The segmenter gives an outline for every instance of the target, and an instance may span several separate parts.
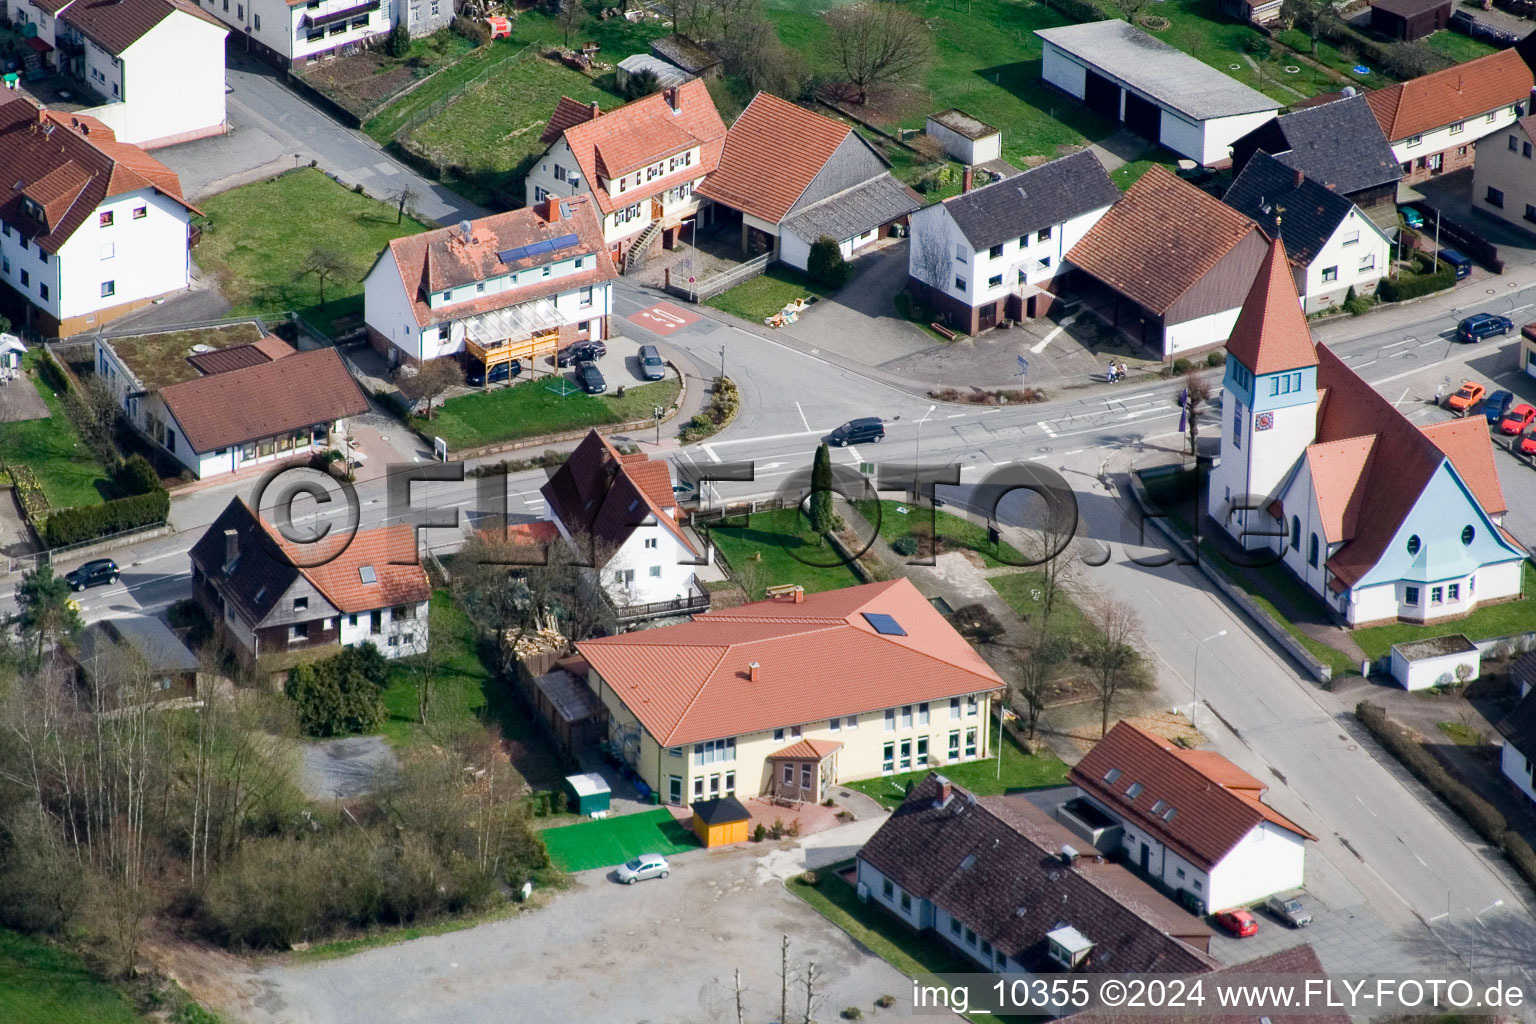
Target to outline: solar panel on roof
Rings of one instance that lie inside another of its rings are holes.
[[[872,613],[864,612],[863,616],[869,624],[878,634],[893,636],[907,636],[906,632],[892,616],[884,613]]]
[[[497,255],[499,260],[504,264],[509,264],[526,257],[528,254],[528,247],[522,246],[506,250],[499,251]]]
[[[547,240],[541,241],[529,244],[526,248],[528,255],[532,256],[545,254],[554,251],[553,243]]]
[[[364,565],[359,568],[360,579],[362,583],[367,584],[377,583],[377,579],[374,567],[370,565]]]
[[[572,233],[551,240],[550,244],[554,250],[564,249],[578,244],[579,240],[579,235]]]

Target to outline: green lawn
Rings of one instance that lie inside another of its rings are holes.
[[[7,464],[27,465],[32,469],[52,508],[98,504],[116,493],[105,468],[79,436],[60,399],[38,371],[41,356],[34,350],[25,355],[23,364],[30,372],[29,381],[16,381],[10,387],[35,387],[49,408],[49,418],[0,423],[0,458]]]
[[[624,815],[580,824],[542,830],[539,834],[545,844],[552,862],[563,871],[574,872],[597,868],[614,867],[641,853],[656,853],[668,856],[701,847],[697,838],[664,807],[653,811]]]
[[[1388,656],[1391,645],[1461,632],[1474,641],[1494,639],[1530,631],[1536,624],[1536,570],[1528,560],[1523,567],[1523,599],[1480,608],[1465,618],[1453,622],[1427,626],[1416,626],[1400,623],[1354,630],[1353,636],[1368,656],[1374,659]]]
[[[380,144],[388,144],[409,119],[440,101],[452,96],[488,67],[512,60],[523,49],[524,43],[498,39],[483,49],[472,51],[439,72],[409,93],[386,105],[363,125],[363,131]]]
[[[87,971],[76,955],[0,929],[0,1020],[8,1024],[141,1024],[142,1020],[122,994]]]
[[[605,395],[590,395],[574,390],[562,396],[557,389],[575,387],[566,376],[544,375],[510,387],[456,397],[435,408],[432,421],[415,418],[411,423],[428,436],[444,438],[450,451],[582,428],[600,426],[650,418],[655,406],[669,407],[676,399],[681,385],[671,379],[640,385],[626,385],[624,397],[617,397],[616,389]]]
[[[774,264],[764,273],[735,286],[709,300],[705,304],[740,318],[756,323],[761,323],[797,298],[824,297],[830,293],[828,289],[814,283],[799,271],[781,264]]]
[[[1044,575],[1035,570],[988,577],[988,582],[1004,601],[1022,618],[1028,620],[1039,611],[1039,594],[1044,584]],[[1078,605],[1069,597],[1064,594],[1058,597],[1053,612],[1053,632],[1058,635],[1076,638],[1086,637],[1093,628]]]
[[[1295,29],[1279,31],[1274,37],[1281,43],[1330,67],[1346,76],[1349,81],[1364,89],[1377,89],[1393,83],[1397,79],[1373,67],[1368,75],[1357,74],[1353,69],[1362,63],[1360,58],[1348,56],[1335,45],[1323,40],[1317,41],[1315,53],[1312,49],[1312,45],[1305,32]]]
[[[1496,52],[1500,48],[1488,43],[1448,29],[1442,29],[1431,34],[1425,41],[1430,48],[1448,57],[1456,63],[1463,63]]]
[[[1459,721],[1436,722],[1438,729],[1457,745],[1466,746],[1480,746],[1487,742],[1487,738],[1477,730]]]
[[[1069,768],[1046,747],[1034,755],[1025,754],[1010,736],[1005,735],[1003,740],[1000,776],[997,754],[983,760],[951,764],[935,769],[926,768],[916,771],[851,782],[846,785],[875,799],[888,808],[894,808],[903,801],[908,783],[915,785],[936,770],[955,783],[979,796],[999,795],[1021,790],[1063,785]],[[996,742],[996,725],[981,722],[991,730],[990,744]]]
[[[218,280],[222,293],[233,304],[229,316],[268,314],[293,309],[321,329],[334,332],[344,323],[360,323],[363,306],[363,277],[390,239],[423,231],[426,227],[408,216],[397,224],[395,208],[353,192],[314,169],[305,169],[230,190],[202,201],[204,213],[202,240],[196,251],[198,263]],[[326,303],[321,306],[319,284],[314,276],[297,277],[298,268],[314,248],[336,251],[347,261],[347,270],[325,282]]]
[[[861,581],[847,565],[823,565],[837,559],[836,551],[812,534],[798,508],[753,513],[749,518],[714,524],[708,531],[709,537],[728,562],[735,575],[760,570],[759,587],[798,583],[808,592],[819,592],[855,585]],[[796,550],[818,565],[807,564],[795,556]],[[754,564],[753,555],[759,555],[761,559]]]
[[[443,664],[437,669],[435,713],[443,721],[483,718],[492,692],[497,686],[493,667],[482,659],[474,626],[465,614],[455,606],[447,591],[434,592],[430,608],[430,630],[436,637],[449,639],[442,656]],[[380,731],[395,746],[406,746],[425,737],[419,721],[415,676],[409,659],[391,663],[389,676],[383,696],[388,716]]]
[[[995,547],[989,542],[986,527],[941,510],[932,510],[893,500],[862,500],[854,502],[858,511],[873,527],[876,522],[876,506],[880,507],[878,534],[888,543],[893,544],[901,538],[915,533],[926,534],[931,527],[937,531],[939,552],[962,549],[978,552],[987,568],[1023,564],[1024,556],[1010,545],[1003,542],[1000,553],[1013,561],[1003,562],[994,557]]]

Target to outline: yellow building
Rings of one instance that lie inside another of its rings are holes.
[[[669,804],[684,805],[735,794],[820,802],[833,784],[986,758],[990,752],[989,705],[1005,683],[906,579],[809,595],[800,592],[696,617],[692,622],[582,642],[577,647],[590,667],[589,686],[610,712],[609,736],[626,762]]]

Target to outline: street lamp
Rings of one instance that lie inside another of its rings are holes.
[[[920,472],[921,460],[921,429],[923,424],[936,409],[936,404],[931,404],[922,418],[917,421],[916,457],[914,463],[914,489],[915,500],[921,498],[918,476]]]
[[[725,360],[726,356],[726,347],[721,344],[720,351],[721,366],[720,373],[720,377],[723,382],[726,374]]]
[[[1227,635],[1228,630],[1224,629],[1197,642],[1192,685],[1191,722],[1194,723],[1195,710],[1198,704],[1198,675],[1200,656],[1205,644],[1213,640]]]
[[[664,413],[663,407],[659,405],[653,405],[653,414],[656,426],[656,443],[659,447],[660,441],[660,429]]]

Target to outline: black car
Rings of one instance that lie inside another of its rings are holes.
[[[606,382],[600,370],[595,362],[588,360],[577,364],[575,374],[575,380],[586,394],[604,394],[607,389]]]
[[[1506,336],[1514,329],[1512,319],[1495,314],[1477,313],[1461,320],[1456,331],[1456,336],[1458,341],[1475,343],[1494,335]]]
[[[498,364],[490,371],[488,383],[493,384],[508,381],[521,374],[522,369],[520,361],[512,361]],[[466,384],[473,387],[485,387],[487,383],[487,375],[483,370],[466,375]]]
[[[662,380],[665,376],[665,365],[658,351],[654,345],[643,345],[639,347],[638,360],[642,378],[649,381]]]
[[[885,435],[885,429],[882,421],[876,417],[865,417],[849,421],[835,428],[828,437],[832,444],[842,447],[852,444],[871,442],[878,443]]]
[[[592,340],[573,344],[560,351],[557,356],[557,365],[561,367],[568,367],[584,361],[591,361],[605,356],[607,352],[606,344],[600,340]]]
[[[119,570],[117,564],[112,559],[99,559],[87,562],[65,575],[64,578],[73,591],[78,592],[92,586],[113,584],[119,579]]]

